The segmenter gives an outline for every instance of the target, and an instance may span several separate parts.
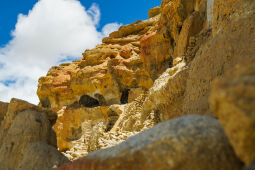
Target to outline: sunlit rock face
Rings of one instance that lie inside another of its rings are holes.
[[[255,51],[254,46],[255,35],[254,30],[255,2],[248,0],[230,0],[226,1],[216,0],[163,0],[161,6],[153,8],[148,12],[149,20],[139,21],[123,26],[102,40],[102,44],[84,52],[82,58],[71,63],[66,63],[51,68],[45,77],[40,78],[37,93],[40,99],[40,106],[57,111],[58,119],[53,127],[57,135],[57,141],[58,149],[64,152],[67,157],[72,160],[83,157],[91,152],[119,144],[132,136],[161,122],[193,114],[219,118],[221,123],[218,127],[223,126],[224,132],[215,136],[224,135],[225,131],[228,137],[225,141],[231,160],[223,159],[224,161],[211,169],[226,169],[223,164],[229,169],[233,169],[232,165],[236,164],[235,168],[240,169],[242,160],[248,166],[254,161],[252,156],[247,156],[248,149],[239,145],[254,143],[253,138],[243,133],[245,128],[252,132],[252,126],[247,125],[240,130],[240,138],[236,139],[231,133],[238,127],[234,122],[229,128],[224,116],[230,112],[225,110],[225,103],[229,104],[224,97],[217,95],[221,88],[231,93],[231,89],[225,89],[224,85],[212,87],[212,81],[223,76],[236,65],[241,65],[245,61],[249,63],[254,57]],[[100,161],[105,155],[105,151],[92,153],[92,165],[89,159],[84,157],[85,162],[81,161],[77,166],[92,167],[93,161]],[[146,156],[142,158],[136,155],[130,158],[144,162],[148,161]],[[210,106],[209,96],[213,96],[211,100],[219,104]],[[109,163],[101,161],[98,170]],[[231,82],[231,78],[226,77],[224,81]],[[110,158],[113,162],[119,159],[118,154],[115,159]],[[196,145],[195,150],[205,146]],[[237,103],[242,100],[237,99],[231,103]],[[128,150],[124,152],[128,155],[132,155]],[[140,169],[150,169],[141,165]],[[201,164],[200,169],[206,169]],[[196,170],[200,167],[194,165]],[[205,133],[210,136],[211,132]],[[252,104],[250,108],[255,108]],[[241,109],[240,113],[245,113]],[[180,150],[181,154],[185,150]]]

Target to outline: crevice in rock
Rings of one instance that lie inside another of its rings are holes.
[[[41,100],[42,107],[46,108],[50,108],[51,106],[50,101],[48,97],[46,97],[46,98]]]
[[[108,115],[108,124],[106,126],[105,132],[107,132],[111,130],[118,119],[119,117],[119,115],[115,112],[111,110],[109,114]]]
[[[182,28],[182,26],[179,26],[178,28],[178,32],[180,35]]]
[[[80,104],[86,107],[91,107],[89,108],[100,106],[100,104],[98,100],[88,95],[85,95],[81,96],[81,97],[79,101],[79,105]]]
[[[80,139],[82,135],[82,131],[81,127],[71,127],[70,130],[69,137],[68,135],[67,141],[71,141]]]
[[[122,92],[121,99],[120,100],[121,104],[125,104],[128,103],[128,97],[130,89],[124,89]]]

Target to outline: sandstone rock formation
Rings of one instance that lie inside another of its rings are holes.
[[[121,27],[102,40],[102,44],[84,52],[82,58],[70,63],[65,63],[51,68],[45,77],[40,77],[37,92],[40,102],[39,106],[35,106],[23,101],[13,99],[9,104],[0,102],[0,169],[46,169],[55,168],[66,162],[80,158],[62,169],[192,169],[233,169],[252,168],[255,160],[254,112],[255,108],[254,102],[255,34],[255,0],[163,0],[160,7],[151,8],[148,13],[149,19],[132,23]],[[216,119],[211,116],[219,119],[221,126]],[[240,161],[245,162],[245,168]],[[221,125],[226,133],[222,130]],[[64,156],[59,151],[63,152]]]
[[[62,167],[58,170],[75,170],[106,169],[111,170],[142,169],[146,170],[153,169],[162,170],[171,169],[185,170],[189,169],[196,170],[235,170],[239,170],[241,168],[241,164],[235,155],[220,125],[216,119],[206,116],[197,116],[194,115],[175,119],[159,124],[154,127],[139,134],[129,139],[117,146],[95,152],[84,158]]]
[[[60,152],[56,150],[56,136],[54,132],[51,127],[56,119],[56,113],[49,110],[44,109],[28,103],[24,101],[16,99],[12,99],[8,107],[8,110],[0,128],[0,166],[2,170],[14,169],[12,170],[18,169],[22,170],[29,169],[47,169],[54,166],[58,167],[64,163],[68,162],[68,159],[63,156]],[[34,152],[36,148],[46,149],[49,151],[45,154],[38,157],[38,152]],[[48,158],[48,154],[59,155],[53,159],[56,161],[45,162]],[[37,162],[44,162],[45,166],[41,167],[38,166]],[[42,142],[39,144],[35,144],[37,142]],[[33,147],[34,144],[36,147]],[[36,158],[36,161],[33,159]]]
[[[227,75],[220,79],[214,81],[210,99],[211,99],[211,105],[212,109],[217,115],[229,138],[238,156],[247,164],[252,163],[255,159],[255,145],[254,147],[255,139],[255,112],[254,108],[255,104],[255,61],[251,62],[247,62],[239,64],[230,71]]]
[[[91,50],[86,50],[83,54],[83,58],[68,64],[63,64],[58,67],[52,67],[46,77],[40,78],[37,93],[40,99],[40,105],[43,107],[55,108],[59,109],[63,106],[71,105],[76,102],[81,102],[86,105],[86,99],[84,102],[80,101],[86,94],[89,99],[89,97],[94,99],[97,104],[92,106],[108,106],[114,104],[125,104],[128,100],[128,92],[130,89],[141,88],[147,89],[152,86],[153,82],[148,73],[143,68],[143,64],[139,54],[140,52],[140,38],[149,30],[154,28],[154,25],[160,17],[156,16],[145,21],[139,21],[127,26],[123,26],[117,31],[110,34],[110,37],[103,39],[103,44],[99,45],[95,48]]]

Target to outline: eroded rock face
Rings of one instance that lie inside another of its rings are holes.
[[[87,157],[76,161],[58,169],[61,170],[83,170],[92,169],[96,170],[101,169],[106,169],[111,170],[116,169],[156,169],[160,170],[170,169],[187,170],[185,169],[202,170],[206,169],[211,170],[237,170],[241,169],[241,164],[235,155],[231,147],[225,134],[217,120],[211,117],[205,116],[196,116],[194,115],[171,120],[157,125],[152,128],[137,135],[114,147],[101,150],[92,153]]]
[[[121,100],[123,93],[124,92],[131,89],[140,88],[148,89],[152,86],[153,82],[148,72],[143,68],[143,64],[140,55],[140,38],[147,32],[155,27],[154,24],[158,22],[159,16],[155,16],[147,20],[134,23],[122,27],[117,31],[111,33],[109,37],[104,38],[102,44],[91,50],[86,50],[83,54],[83,58],[68,64],[61,64],[60,66],[51,68],[45,77],[40,78],[37,93],[39,97],[41,106],[50,108],[61,109],[61,107],[70,105],[78,101],[85,95],[89,96],[94,99],[97,100],[100,106],[108,106],[114,104],[124,104]]]
[[[109,37],[104,38],[101,44],[95,48],[84,52],[82,58],[76,61],[51,68],[47,75],[39,80],[38,91],[41,106],[50,108],[58,112],[59,116],[55,128],[58,138],[58,147],[72,160],[86,155],[90,152],[114,145],[141,131],[151,127],[159,122],[191,114],[214,115],[209,106],[209,97],[213,80],[220,76],[224,76],[234,65],[254,58],[255,35],[254,30],[255,16],[254,12],[255,1],[245,0],[230,0],[226,1],[216,0],[163,0],[161,6],[149,10],[150,19],[143,21],[138,21],[129,25],[122,26],[119,30],[111,33]],[[149,161],[144,157],[140,157],[142,162]]]
[[[229,138],[231,143],[240,159],[244,161],[247,164],[251,164],[255,159],[255,145],[254,147],[255,139],[255,112],[254,108],[255,104],[255,60],[252,62],[246,62],[239,64],[231,71],[227,75],[220,79],[214,81],[212,88],[211,97],[210,96],[211,107],[214,112],[218,117],[226,133]]]
[[[8,110],[0,128],[0,161],[1,169],[5,170],[12,169],[14,170],[18,168],[23,159],[27,159],[23,154],[27,147],[30,147],[31,144],[35,142],[42,142],[52,147],[56,147],[56,137],[55,133],[51,127],[56,119],[56,113],[45,109],[40,108],[36,106],[21,100],[16,99],[12,99],[8,107]],[[32,166],[32,164],[27,165],[23,164],[21,169],[25,169]],[[44,161],[45,157],[40,157],[40,161]],[[63,155],[59,153],[62,157],[61,159],[65,159]],[[29,148],[27,151],[32,152]],[[55,153],[59,152],[55,149]],[[38,167],[34,167],[32,168],[38,169]],[[32,160],[31,156],[29,160]]]
[[[239,17],[231,20],[227,20],[224,27],[221,31],[217,31],[213,30],[213,32],[219,32],[215,35],[209,37],[205,43],[201,45],[190,65],[186,87],[186,90],[184,96],[183,111],[187,113],[191,113],[212,114],[209,108],[209,104],[208,100],[210,92],[211,82],[216,78],[223,75],[235,65],[244,61],[248,61],[254,57],[255,49],[254,50],[255,38],[255,33],[254,29],[255,25],[255,16],[254,12],[248,12],[242,6],[248,3],[249,5],[249,10],[252,6],[254,7],[255,1],[235,1],[239,6],[228,6],[229,8],[233,7],[233,11],[239,8],[242,13],[233,13],[233,15],[238,15]],[[217,21],[212,24],[217,25]],[[225,9],[217,9],[221,11]]]
[[[1,124],[2,119],[3,120],[5,115],[6,115],[8,108],[8,103],[2,102],[0,102],[0,126]]]

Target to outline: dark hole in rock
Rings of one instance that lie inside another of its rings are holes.
[[[183,26],[179,26],[178,29],[179,35],[181,33],[182,27]]]
[[[173,66],[173,58],[170,58],[169,63],[169,68],[172,68]]]
[[[67,141],[71,142],[69,141],[71,141],[80,139],[82,135],[82,128],[80,127],[71,127],[71,129],[69,131],[69,136],[67,137]]]
[[[114,55],[110,55],[110,58],[113,59],[116,57]]]
[[[80,104],[86,107],[95,107],[100,106],[99,101],[96,99],[88,95],[85,95],[81,96],[81,97],[79,101],[79,105]]]
[[[121,99],[120,100],[121,104],[125,104],[128,103],[128,97],[130,89],[124,89],[122,92]]]
[[[170,38],[170,42],[172,48],[173,47],[175,46],[175,42],[173,38]]]
[[[99,102],[100,107],[101,106],[106,105],[106,101],[103,95],[98,93],[94,95],[98,100]]]
[[[118,119],[119,117],[119,115],[115,112],[111,110],[108,114],[108,124],[107,124],[105,132],[107,132],[111,130]]]
[[[49,97],[46,98],[41,100],[42,107],[46,108],[50,108],[51,107],[50,100],[47,98]]]

